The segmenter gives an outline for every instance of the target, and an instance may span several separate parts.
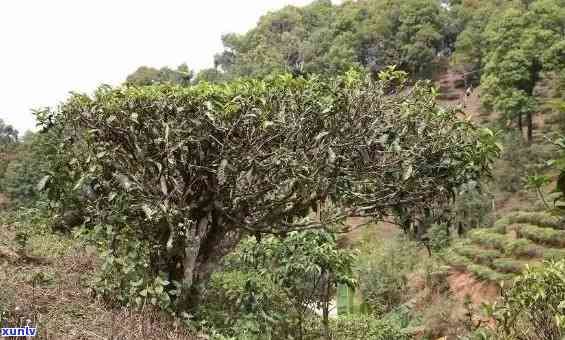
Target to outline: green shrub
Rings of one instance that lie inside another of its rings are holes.
[[[418,312],[414,311],[413,304],[412,302],[408,302],[405,304],[399,305],[390,312],[385,315],[382,320],[392,325],[396,325],[401,328],[403,333],[409,335],[413,335],[418,334],[418,330],[421,329],[422,315]],[[410,337],[411,340],[413,337]]]
[[[516,231],[519,236],[524,237],[533,241],[539,244],[541,244],[559,247],[565,247],[565,230],[557,230],[549,228],[536,226],[534,225],[525,224],[517,226]]]
[[[499,219],[494,223],[493,227],[493,231],[500,234],[505,234],[507,230],[506,231],[506,227],[510,224],[510,222],[509,218],[505,217]]]
[[[526,239],[521,238],[519,239],[509,239],[506,243],[504,247],[504,253],[511,256],[516,257],[525,257],[532,258],[541,256],[541,251],[539,247],[534,245],[531,241]]]
[[[372,313],[376,315],[381,316],[389,312],[396,306],[400,304],[406,296],[407,286],[407,276],[412,273],[421,259],[418,256],[416,244],[401,236],[391,241],[378,243],[378,241],[373,240],[363,244],[361,254],[359,258],[356,270],[359,280],[359,288]]]
[[[250,339],[273,339],[284,338],[288,335],[293,333],[292,329],[295,328],[294,319],[290,302],[286,297],[282,288],[274,282],[273,278],[258,271],[251,271],[230,270],[215,273],[212,277],[204,305],[200,316],[222,334],[230,337]]]
[[[546,262],[541,266],[531,267],[527,266],[522,275],[518,276],[511,287],[502,291],[502,300],[495,305],[487,305],[485,309],[488,315],[497,321],[497,328],[500,338],[511,339],[561,339],[565,332],[565,315],[562,302],[565,301],[565,261],[558,262]]]
[[[565,259],[565,249],[547,248],[543,248],[543,258],[546,260],[556,260],[556,261],[560,260]]]
[[[512,193],[521,191],[524,187],[524,178],[540,170],[539,165],[554,157],[555,152],[553,147],[548,147],[539,143],[533,143],[530,145],[524,141],[519,132],[514,131],[505,135],[502,142],[505,146],[500,160],[494,170],[496,181],[493,183],[495,188],[499,191]]]
[[[443,257],[444,261],[452,267],[457,270],[462,271],[466,270],[468,266],[472,265],[473,263],[471,260],[466,257],[458,255],[458,254],[452,251],[450,251],[443,255]]]
[[[492,225],[494,221],[494,217],[492,207],[492,195],[488,193],[478,190],[476,183],[472,184],[470,183],[464,186],[453,207],[456,217],[453,223],[461,223],[468,227],[487,227]]]
[[[490,248],[497,249],[503,251],[506,244],[508,240],[508,236],[495,233],[488,229],[482,228],[480,229],[475,229],[469,232],[469,238],[474,242],[483,246]]]
[[[511,274],[505,274],[499,273],[485,266],[474,264],[470,264],[467,269],[477,278],[481,280],[488,281],[497,282],[509,280],[513,277]]]
[[[102,86],[91,95],[74,94],[55,111],[37,111],[37,121],[66,137],[60,145],[58,162],[67,166],[60,172],[53,171],[55,178],[66,178],[59,194],[52,197],[62,206],[66,197],[83,186],[92,186],[95,191],[85,202],[86,219],[114,226],[114,236],[126,234],[128,227],[134,230],[128,237],[146,242],[151,253],[146,271],[153,277],[164,271],[170,281],[183,282],[183,290],[173,298],[176,307],[197,310],[212,270],[239,242],[245,234],[286,234],[290,230],[307,228],[320,223],[309,213],[322,196],[335,203],[335,208],[321,215],[324,225],[338,215],[355,213],[349,207],[371,207],[363,212],[376,217],[408,202],[415,208],[422,208],[449,200],[455,189],[490,172],[490,164],[500,150],[493,132],[469,122],[463,123],[453,110],[444,110],[435,104],[435,91],[426,83],[410,84],[410,91],[402,91],[407,79],[405,73],[391,68],[381,72],[377,82],[370,74],[354,71],[329,79],[316,76],[298,77],[288,74],[256,79],[243,79],[220,85],[201,83],[195,86]],[[381,148],[388,160],[382,163],[382,154],[374,149]]]
[[[517,273],[521,272],[524,268],[524,263],[514,260],[505,258],[503,259],[497,259],[492,262],[492,267],[498,271],[504,273]]]
[[[114,249],[103,251],[100,256],[104,261],[100,270],[97,274],[94,281],[96,293],[107,301],[133,308],[140,308],[146,305],[153,305],[172,313],[171,294],[166,292],[166,288],[174,284],[168,281],[166,275],[162,273],[154,276],[148,272],[150,252],[147,243],[131,237],[127,232],[115,236],[115,230],[110,226],[97,226],[95,232],[102,234],[114,235]]]
[[[367,339],[376,340],[407,340],[411,338],[408,335],[404,333],[398,324],[390,320],[382,319],[375,319],[368,316],[360,315],[350,315],[352,316],[340,317],[331,320],[331,325],[332,339],[339,340],[363,340]]]
[[[490,265],[494,259],[501,257],[503,255],[499,251],[490,249],[484,249],[477,246],[471,245],[455,245],[453,248],[455,252],[472,260],[476,262],[481,264]]]
[[[0,185],[5,193],[9,196],[11,201],[17,205],[29,205],[41,197],[38,185],[47,174],[50,161],[53,157],[56,157],[58,143],[50,133],[28,133],[24,138],[23,142],[19,143],[14,151],[15,155],[15,159],[10,162],[5,171],[4,175],[0,180]]]
[[[439,251],[449,246],[450,242],[450,238],[448,229],[449,227],[444,224],[432,224],[432,225],[427,232],[429,239],[429,243],[431,248],[436,251]]]
[[[223,261],[223,269],[213,275],[210,287],[203,303],[203,312],[200,316],[223,334],[238,339],[278,339],[299,338],[316,328],[317,332],[323,329],[329,330],[329,323],[325,323],[313,312],[312,307],[322,310],[328,306],[335,293],[337,284],[352,287],[355,283],[352,276],[353,255],[349,250],[336,247],[334,234],[320,230],[316,231],[291,232],[285,238],[273,237],[264,237],[259,241],[254,237],[248,237],[230,254]]]
[[[484,250],[483,248],[483,250],[476,255],[475,255],[474,259],[476,263],[490,266],[493,262],[495,260],[502,256],[502,255],[499,251],[493,250]]]
[[[544,212],[514,212],[509,214],[506,218],[512,223],[520,223],[536,225],[542,227],[565,230],[565,220],[557,216],[554,216],[548,213]]]

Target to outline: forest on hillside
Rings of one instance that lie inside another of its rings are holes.
[[[362,0],[333,3],[329,0],[317,0],[303,7],[288,6],[265,14],[249,32],[222,35],[223,51],[215,55],[212,68],[195,71],[188,64],[159,68],[143,64],[119,86],[101,86],[92,94],[75,93],[56,107],[34,110],[39,131],[20,134],[7,122],[0,120],[0,321],[13,327],[33,325],[44,339],[406,339],[563,339],[565,328],[565,0]]]

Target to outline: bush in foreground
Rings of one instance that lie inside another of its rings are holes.
[[[221,261],[246,235],[285,234],[292,230],[325,226],[349,216],[380,216],[400,207],[423,207],[449,200],[461,185],[489,173],[492,159],[500,150],[491,131],[459,119],[454,112],[443,110],[435,104],[435,92],[428,84],[418,83],[407,90],[403,73],[390,69],[380,74],[380,81],[353,71],[335,79],[306,78],[283,75],[262,80],[242,80],[220,85],[203,83],[190,87],[165,86],[101,88],[92,96],[75,94],[55,112],[39,112],[37,119],[66,138],[59,150],[65,155],[58,160],[65,172],[53,172],[58,177],[66,178],[58,199],[62,200],[87,186],[92,194],[85,203],[86,220],[111,227],[105,235],[109,253],[126,254],[129,245],[115,239],[130,240],[148,250],[138,262],[149,265],[139,279],[126,276],[128,284],[108,284],[122,290],[137,289],[135,285],[146,276],[161,278],[165,292],[178,310],[198,310],[207,283]],[[320,214],[320,221],[309,218],[312,208],[326,200],[335,203]],[[110,289],[106,296],[119,295]],[[112,280],[123,280],[116,275]]]
[[[545,262],[543,266],[527,267],[521,276],[517,277],[512,286],[503,290],[502,302],[487,307],[486,312],[497,320],[497,329],[501,338],[520,339],[561,339],[565,332],[565,315],[562,302],[565,301],[565,260],[557,262]]]

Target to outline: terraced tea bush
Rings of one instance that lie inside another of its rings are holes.
[[[443,258],[444,261],[456,270],[461,271],[462,271],[466,270],[468,266],[473,265],[473,263],[471,260],[464,256],[459,255],[452,251],[447,253],[446,253]]]
[[[504,217],[500,219],[499,219],[494,223],[493,228],[492,228],[494,232],[501,234],[506,234],[507,230],[506,231],[507,226],[511,223],[508,217]]]
[[[505,245],[508,240],[508,236],[494,233],[488,229],[474,229],[469,234],[469,238],[474,242],[483,246],[491,248],[500,250],[504,250]]]
[[[411,338],[401,330],[400,326],[388,320],[384,319],[382,320],[360,315],[353,315],[331,319],[331,338],[338,340],[362,340],[366,339],[385,340],[407,340]]]
[[[565,259],[565,249],[547,248],[543,248],[543,258],[547,260],[560,260]]]
[[[501,257],[502,253],[498,251],[494,250],[480,249],[480,252],[474,257],[474,261],[479,264],[488,265],[490,266],[493,262],[495,260]]]
[[[542,252],[540,248],[527,239],[519,238],[521,239],[509,239],[506,243],[504,247],[504,253],[513,257],[525,257],[532,258],[541,256]]]
[[[507,273],[519,273],[523,270],[525,266],[523,262],[518,261],[506,258],[502,259],[497,259],[492,262],[492,267],[498,271],[498,272]]]
[[[506,217],[512,223],[520,223],[536,225],[542,227],[565,230],[565,220],[557,216],[551,215],[545,212],[513,212]]]
[[[499,251],[491,249],[484,249],[480,247],[473,245],[454,245],[453,250],[458,254],[464,256],[468,258],[474,262],[487,265],[490,265],[494,259],[501,257],[503,255]]]
[[[535,243],[559,247],[565,247],[565,231],[561,230],[557,230],[549,228],[535,226],[535,225],[524,224],[517,227],[517,234],[530,240],[534,241]]]
[[[507,274],[499,273],[485,266],[474,264],[472,264],[467,267],[467,270],[470,272],[478,279],[487,281],[498,282],[504,281],[512,279],[513,275],[511,274]]]
[[[475,229],[469,233],[469,238],[475,243],[485,247],[498,250],[505,254],[515,257],[525,257],[532,258],[542,256],[540,249],[529,239],[525,239],[521,238],[517,239],[513,239],[508,235],[500,234],[492,232],[492,229]],[[521,228],[519,226],[517,231],[518,237],[523,237],[520,232]],[[539,228],[547,230],[554,231],[546,228]]]
[[[470,259],[473,259],[481,250],[482,249],[478,247],[473,245],[453,245],[453,250],[458,254],[466,257]]]

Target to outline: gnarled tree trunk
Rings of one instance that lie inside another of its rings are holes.
[[[208,212],[196,222],[191,224],[184,237],[177,241],[174,247],[170,247],[173,256],[169,256],[168,266],[170,279],[182,283],[184,288],[182,295],[178,297],[177,305],[180,309],[196,311],[202,300],[205,286],[213,273],[218,267],[222,258],[236,246],[241,237],[241,232],[222,224],[223,220],[220,215]]]

